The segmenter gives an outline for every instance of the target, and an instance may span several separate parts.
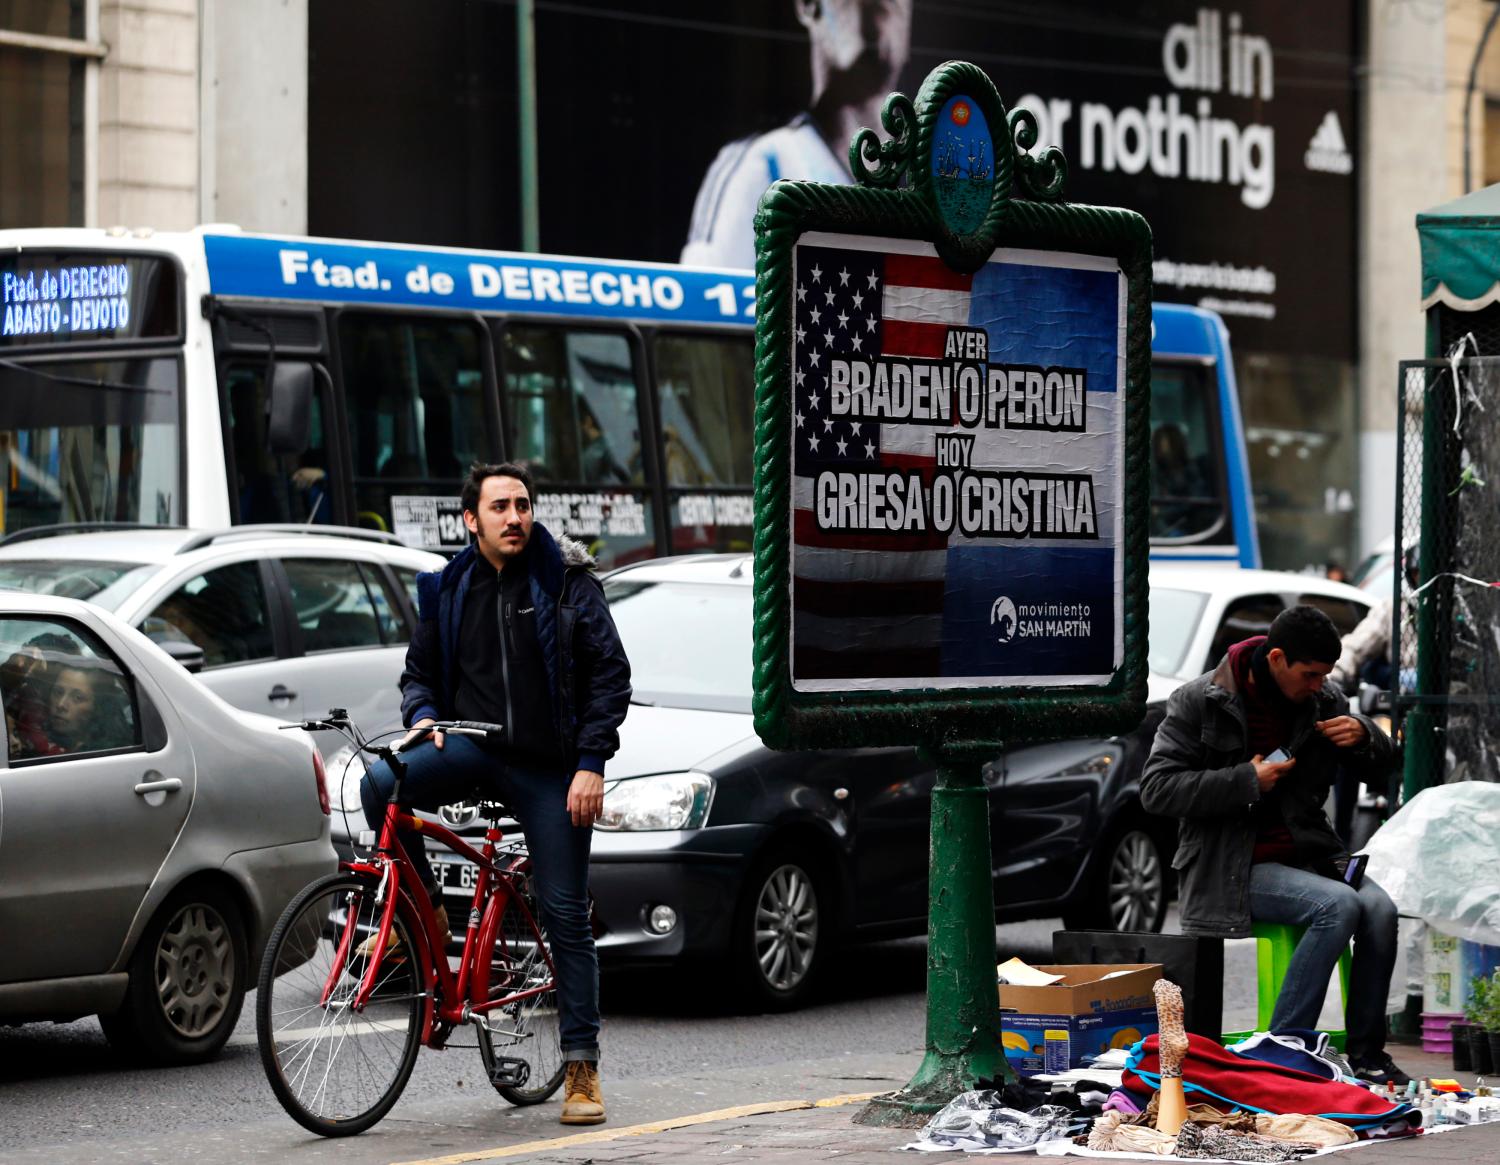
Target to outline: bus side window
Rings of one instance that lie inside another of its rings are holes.
[[[388,529],[392,495],[456,495],[463,477],[472,462],[496,460],[487,436],[481,330],[471,322],[349,312],[339,318],[338,333],[347,404],[358,524]]]
[[[313,394],[310,440],[306,451],[296,456],[271,453],[267,445],[265,363],[231,364],[225,375],[225,391],[228,402],[240,523],[285,522],[328,524],[334,521],[326,452],[322,391]]]
[[[752,479],[754,388],[753,380],[754,360],[750,337],[660,335],[655,344],[664,449],[665,476],[668,486],[750,486]]]
[[[602,486],[640,485],[643,481],[635,360],[626,336],[594,330],[512,325],[505,330],[505,383],[513,459],[528,466],[539,483],[574,483]]]
[[[1154,538],[1223,541],[1212,537],[1227,525],[1227,513],[1221,483],[1222,473],[1218,442],[1217,414],[1212,398],[1214,384],[1210,370],[1193,364],[1165,364],[1157,361],[1152,366],[1150,500],[1150,536]]]

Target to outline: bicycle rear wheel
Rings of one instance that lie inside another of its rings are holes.
[[[394,915],[392,932],[398,942],[381,959],[375,989],[365,1009],[357,1012],[350,1006],[368,967],[368,956],[360,954],[360,945],[376,931],[382,907],[376,904],[377,880],[364,875],[340,873],[310,884],[288,907],[272,932],[260,970],[256,1011],[259,1051],[272,1090],[288,1114],[306,1129],[324,1136],[349,1136],[365,1131],[388,1113],[409,1080],[419,1048],[422,1024],[421,980],[411,963],[411,930],[400,909]],[[351,924],[354,929],[341,953],[341,942]],[[326,1003],[322,998],[327,984],[333,984]]]
[[[542,986],[547,989],[486,1014],[486,1026],[478,1028],[481,1054],[488,1076],[501,1097],[518,1106],[535,1105],[549,1099],[562,1084],[566,1070],[560,1045],[560,1022],[555,984],[545,953],[545,932],[541,942],[513,896],[503,909],[492,957],[487,998],[494,1000]],[[527,894],[524,901],[533,918],[537,917],[535,901]]]

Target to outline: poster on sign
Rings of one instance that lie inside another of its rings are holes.
[[[915,743],[973,755],[1022,742],[1129,730],[1145,715],[1151,230],[1134,212],[1066,202],[1067,163],[1057,149],[1037,150],[1036,119],[1024,109],[1007,110],[989,78],[973,65],[953,61],[930,73],[915,101],[893,93],[882,114],[883,135],[862,129],[849,149],[856,186],[777,181],[757,210],[757,357],[755,519],[755,716],[758,735],[773,747],[804,748]]]
[[[1118,261],[1108,257],[1000,248],[974,273],[955,272],[926,244],[909,240],[809,233],[795,247],[792,464],[795,505],[791,553],[792,680],[805,691],[1108,684],[1123,658],[1123,563],[1121,541],[1125,287]]]

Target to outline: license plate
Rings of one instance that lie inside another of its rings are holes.
[[[478,868],[469,862],[461,860],[437,861],[435,868],[439,883],[444,892],[467,897],[471,895],[477,880]]]

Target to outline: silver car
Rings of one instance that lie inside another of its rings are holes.
[[[157,1062],[190,1063],[216,1055],[232,1031],[271,927],[297,890],[336,867],[322,757],[302,733],[281,731],[277,720],[236,710],[196,681],[144,635],[98,607],[74,600],[10,592],[0,596],[0,695],[5,711],[6,747],[0,750],[0,1003],[0,1023],[99,1015],[112,1043]]]
[[[323,526],[249,526],[214,531],[162,528],[53,527],[23,531],[0,542],[0,587],[85,599],[134,625],[198,675],[202,682],[233,706],[290,720],[322,716],[333,706],[345,707],[366,732],[392,731],[400,726],[398,681],[415,616],[415,574],[444,566],[446,560],[372,531]],[[342,743],[323,733],[319,745],[328,751]]]

